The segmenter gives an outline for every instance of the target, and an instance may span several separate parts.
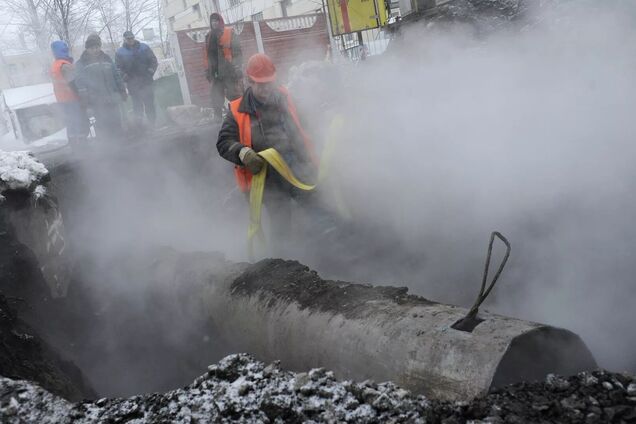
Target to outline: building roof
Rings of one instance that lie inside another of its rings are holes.
[[[38,105],[43,105],[55,103],[56,99],[53,90],[53,85],[50,83],[40,84],[20,87],[7,89],[2,90],[1,94],[4,99],[4,104],[10,109],[21,109]]]

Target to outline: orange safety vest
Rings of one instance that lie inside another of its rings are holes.
[[[70,61],[63,59],[56,59],[52,65],[51,74],[54,91],[57,101],[61,103],[75,101],[79,100],[78,96],[71,88],[68,83],[64,78],[62,72],[62,65],[73,65]]]
[[[222,49],[224,57],[227,61],[231,63],[233,61],[233,57],[231,45],[232,37],[232,27],[225,27],[221,36],[218,41],[219,45]],[[208,67],[208,44],[209,40],[206,36],[205,55],[205,66]]]
[[[246,147],[252,147],[251,128],[251,118],[249,113],[239,112],[239,106],[243,97],[241,97],[230,102],[230,109],[238,125],[239,133],[239,142]],[[315,155],[313,143],[302,127],[296,109],[286,88],[280,86],[279,89],[285,96],[287,101],[288,110],[302,137],[306,149],[312,162],[317,166],[317,160]],[[246,167],[236,165],[234,169],[235,176],[239,189],[243,192],[248,192],[251,187],[252,174],[248,171]]]
[[[223,54],[226,60],[231,63],[233,59],[232,51],[231,47],[232,35],[232,27],[225,27],[222,35],[219,40],[219,45],[223,50]]]

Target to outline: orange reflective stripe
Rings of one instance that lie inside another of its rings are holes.
[[[230,102],[230,110],[238,126],[239,132],[239,142],[246,147],[252,147],[251,130],[251,121],[249,113],[242,113],[238,111],[242,98],[241,97]],[[252,176],[247,169],[243,166],[236,165],[234,171],[235,177],[240,190],[246,192],[250,190]]]
[[[78,96],[70,87],[64,78],[62,72],[62,66],[66,64],[72,66],[71,62],[63,59],[56,59],[52,65],[51,74],[55,96],[58,102],[69,102],[78,100]]]
[[[231,46],[232,33],[232,29],[228,27],[225,27],[223,33],[223,34],[219,40],[219,46],[223,47],[223,52],[224,56],[227,61],[232,62],[233,58]]]
[[[218,43],[221,48],[222,46],[224,58],[229,62],[233,62],[233,57],[231,45],[232,37],[232,29],[228,27],[225,27],[222,35],[220,38]],[[207,34],[205,39],[204,54],[204,65],[207,69],[209,63],[208,58],[208,46],[210,33]]]
[[[243,113],[238,110],[243,97],[241,97],[230,102],[230,109],[238,125],[239,129],[240,142],[245,146],[252,147],[251,130],[251,121],[249,113]]]

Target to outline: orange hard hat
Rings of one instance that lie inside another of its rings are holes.
[[[276,68],[270,58],[266,55],[262,53],[257,53],[250,57],[247,63],[246,73],[254,82],[263,83],[274,81],[276,78]]]

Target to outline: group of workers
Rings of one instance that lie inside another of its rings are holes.
[[[253,179],[266,165],[266,159],[259,153],[272,148],[288,166],[291,173],[300,181],[315,181],[318,173],[316,154],[289,93],[277,80],[276,67],[268,56],[261,53],[253,55],[244,66],[238,37],[230,27],[226,27],[221,16],[214,12],[210,17],[210,28],[205,41],[206,76],[211,85],[210,98],[214,119],[221,124],[216,145],[220,155],[235,166],[235,177],[240,190],[248,194]],[[56,59],[52,69],[55,93],[66,114],[69,141],[73,144],[86,137],[87,131],[86,107],[92,110],[98,135],[101,131],[112,136],[120,136],[121,124],[119,105],[130,93],[136,113],[141,116],[144,111],[149,121],[153,122],[155,118],[152,83],[152,77],[157,67],[157,60],[148,46],[135,40],[132,32],[126,31],[123,46],[117,50],[115,63],[101,48],[101,40],[95,33],[86,39],[85,50],[75,65],[69,54],[68,46],[61,40],[51,44]],[[309,203],[312,196],[296,187],[277,171],[263,173],[266,187],[262,200],[269,213],[273,238],[283,238],[291,218],[293,198],[298,203]],[[223,114],[226,98],[230,105]]]
[[[124,42],[116,52],[115,61],[102,50],[102,41],[99,35],[94,33],[88,36],[84,44],[85,49],[76,62],[71,55],[68,44],[61,40],[54,41],[50,46],[55,59],[51,68],[51,75],[55,96],[63,111],[67,130],[67,137],[72,148],[82,146],[89,134],[89,115],[94,118],[94,128],[96,137],[106,139],[120,139],[124,137],[124,125],[122,106],[130,94],[136,123],[141,123],[145,114],[149,124],[153,125],[156,117],[153,87],[153,76],[158,66],[157,58],[149,46],[136,40],[134,35],[130,30],[123,33]]]

